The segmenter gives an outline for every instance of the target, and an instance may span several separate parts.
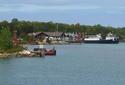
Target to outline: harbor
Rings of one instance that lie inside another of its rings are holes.
[[[125,0],[79,0],[0,0],[0,85],[125,85]]]
[[[37,44],[41,45],[42,44],[47,45],[45,44],[55,45],[53,44],[58,45],[56,44],[61,45],[67,44],[78,43],[93,43],[97,44],[95,43],[100,44],[118,44],[119,42],[119,36],[116,35],[110,32],[104,35],[100,34],[102,33],[95,34],[91,35],[93,34],[86,34],[83,32],[84,33],[78,32],[74,33],[73,31],[73,33],[57,32],[37,32],[35,33],[29,33],[28,35],[33,37],[33,40],[31,44]]]
[[[80,45],[85,44],[119,44],[119,37],[115,35],[111,34],[113,33],[109,33],[104,37],[103,38],[101,34],[92,35],[88,35],[83,33],[71,33],[55,32],[39,32],[27,34],[31,37],[32,37],[32,41],[28,42],[28,43],[23,45],[23,43],[21,46],[22,41],[19,41],[17,37],[16,31],[14,31],[13,38],[13,47],[14,45],[16,49],[16,46],[20,46],[22,49],[20,51],[12,53],[6,53],[0,54],[1,57],[0,58],[9,58],[7,57],[14,55],[12,56],[19,57],[33,57],[40,56],[38,57],[51,56],[56,56],[57,52],[58,52],[55,47],[54,45],[65,45],[80,44]],[[50,46],[53,45],[53,47],[47,48],[43,47],[46,45]],[[29,46],[35,47],[33,49],[29,48]]]

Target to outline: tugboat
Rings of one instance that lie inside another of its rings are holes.
[[[54,46],[53,49],[48,49],[41,47],[43,48],[34,48],[34,52],[41,52],[39,53],[43,52],[45,56],[47,55],[51,56],[55,56],[56,55],[56,51]]]
[[[111,34],[113,33],[108,33],[106,37],[102,37],[101,34],[94,35],[88,36],[84,38],[84,43],[94,43],[97,44],[95,43],[102,44],[118,44],[119,42],[119,37],[116,37],[118,36]]]

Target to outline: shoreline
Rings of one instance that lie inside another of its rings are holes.
[[[18,52],[8,53],[0,53],[0,59],[9,58],[16,58],[21,57],[19,54],[19,52],[22,52],[20,51]],[[81,45],[86,43],[72,43],[68,44],[45,44],[50,46],[53,45]],[[22,46],[29,45],[35,45],[33,44],[25,44]],[[121,43],[125,43],[125,42],[118,42]],[[40,44],[35,44],[38,45]],[[29,55],[29,57],[30,57],[30,56]]]
[[[13,58],[17,57],[17,53],[0,53],[0,59],[9,58]]]

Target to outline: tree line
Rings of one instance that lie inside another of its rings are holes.
[[[30,21],[19,20],[16,18],[14,18],[10,21],[12,22],[9,22],[5,20],[0,22],[0,31],[3,28],[7,28],[11,31],[9,32],[13,32],[15,29],[17,32],[18,37],[26,36],[28,34],[26,33],[38,32],[42,31],[43,32],[57,32],[55,31],[64,32],[83,32],[89,34],[95,34],[100,33],[105,35],[106,34],[110,32],[111,32],[117,35],[122,39],[125,39],[125,27],[117,27],[107,26],[103,26],[99,24],[91,26],[92,25],[80,25],[79,23],[75,24],[71,24],[59,23],[55,23],[51,21],[50,22],[46,22]],[[57,26],[58,24],[58,28],[57,30]]]

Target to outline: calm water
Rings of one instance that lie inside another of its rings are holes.
[[[44,58],[38,58],[40,57],[34,58],[21,58],[5,59],[1,59],[0,62],[0,85],[125,85],[125,46],[124,42],[119,44],[92,44],[72,45],[61,45],[55,46],[57,50],[57,56],[53,56],[53,57],[48,56]]]

